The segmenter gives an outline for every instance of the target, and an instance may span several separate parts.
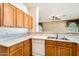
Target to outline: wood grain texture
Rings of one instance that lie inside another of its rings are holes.
[[[45,40],[45,44],[56,45],[56,41],[50,40]]]
[[[15,17],[14,12],[15,14],[14,6],[13,6],[10,4],[5,3],[4,6],[4,14],[3,25],[6,26],[15,26],[14,22],[15,20],[14,15]]]
[[[3,16],[2,18],[3,12],[3,5],[4,4],[0,3],[0,26],[2,26],[2,22]]]
[[[23,49],[21,48],[19,48],[14,51],[10,53],[10,56],[23,56],[22,51],[23,53]]]
[[[53,41],[49,40],[45,40],[45,55],[48,56],[56,56],[54,55],[59,56],[76,56],[76,50],[77,52],[76,48],[77,44],[75,43],[67,42],[59,41],[55,41],[51,40]],[[78,54],[77,53],[77,55],[78,55]]]
[[[27,40],[22,42],[9,47],[0,46],[0,56],[32,56],[32,50],[31,52],[32,49],[31,42],[32,44],[31,39],[29,39]]]
[[[17,27],[24,27],[24,18],[23,20],[24,17],[23,12],[21,10],[17,9],[17,14],[16,12],[17,16]]]
[[[72,48],[64,47],[58,46],[57,49],[58,53],[57,51],[57,56],[72,56]]]
[[[24,41],[23,55],[26,56],[32,56],[32,47],[31,43],[32,45],[31,39]]]
[[[29,28],[29,16],[26,14],[24,14],[24,26],[25,28]]]
[[[72,43],[70,42],[65,42],[57,41],[57,45],[60,46],[67,47],[65,46],[69,47],[72,47]]]
[[[79,56],[79,44],[77,44],[77,56]]]
[[[5,27],[15,27],[19,28],[17,27],[24,28],[32,29],[33,25],[33,20],[32,16],[31,16],[28,14],[27,14],[14,6],[9,3],[0,3],[0,26]]]
[[[45,56],[56,56],[56,46],[54,45],[46,45],[45,48]]]
[[[23,44],[24,43],[20,43],[16,44],[10,47],[10,52],[12,52],[17,49],[20,48],[22,48]]]
[[[30,43],[29,43],[25,45],[24,48],[24,56],[30,56],[31,55],[30,52],[31,48],[30,50]]]
[[[9,56],[9,48],[2,46],[0,46],[0,56]]]
[[[33,20],[32,16],[29,15],[29,29],[32,29],[33,27]]]

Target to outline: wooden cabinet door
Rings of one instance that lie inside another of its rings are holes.
[[[77,56],[79,56],[79,49],[77,49]]]
[[[26,14],[24,14],[24,26],[25,28],[29,28],[29,16]]]
[[[14,19],[15,13],[14,9],[15,11],[14,6],[11,5],[7,3],[5,3],[4,5],[4,9],[3,22],[3,26],[15,26],[14,22],[15,18]]]
[[[79,56],[79,44],[77,44],[77,56]]]
[[[23,49],[21,48],[19,48],[14,51],[10,53],[10,56],[22,56],[23,54]]]
[[[30,44],[29,42],[28,44],[24,46],[24,54],[23,52],[24,56],[30,56],[31,55],[31,51],[30,47],[31,49]]]
[[[58,46],[57,49],[57,56],[72,56],[72,48],[64,47]]]
[[[17,9],[17,27],[24,27],[24,18],[23,20],[24,17],[23,12],[21,10]]]
[[[29,22],[28,20],[29,24],[29,29],[32,29],[33,25],[33,20],[32,16],[29,16]]]
[[[45,48],[45,55],[48,56],[56,56],[56,46],[52,45],[46,45]]]
[[[0,2],[0,27],[2,23],[1,20],[2,22],[2,13],[3,7],[2,9],[2,4]]]

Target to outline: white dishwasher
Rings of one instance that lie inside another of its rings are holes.
[[[43,39],[32,39],[32,55],[35,56],[44,56],[45,54],[45,40]]]

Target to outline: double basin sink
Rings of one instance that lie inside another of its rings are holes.
[[[48,39],[59,39],[64,40],[68,40],[65,36],[64,34],[57,34],[53,36],[48,36]]]

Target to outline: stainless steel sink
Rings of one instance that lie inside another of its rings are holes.
[[[48,39],[56,39],[56,37],[48,36]]]
[[[55,37],[51,36],[48,36],[48,39],[58,39],[65,40],[69,40],[65,37],[66,36],[62,34],[61,36],[61,34],[57,34]]]

